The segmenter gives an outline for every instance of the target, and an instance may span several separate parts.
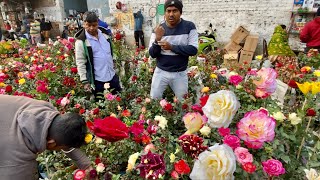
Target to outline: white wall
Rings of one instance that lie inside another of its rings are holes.
[[[217,29],[218,41],[223,42],[228,42],[232,33],[238,26],[242,25],[252,33],[260,35],[260,44],[262,41],[262,37],[269,41],[273,32],[274,28],[277,24],[284,24],[288,26],[290,21],[292,8],[293,4],[293,0],[183,0],[184,7],[183,10],[182,18],[193,21],[196,25],[198,32],[203,32],[207,27],[209,23],[213,23],[213,27]],[[133,29],[132,25],[133,21],[133,17],[130,17],[132,13],[137,11],[138,9],[142,9],[142,13],[145,18],[144,31],[146,37],[150,36],[153,27],[155,27],[156,23],[162,20],[164,17],[159,15],[153,18],[149,17],[149,9],[152,7],[156,7],[157,3],[164,3],[165,0],[122,0],[121,2],[127,5],[128,13],[124,13],[116,9],[115,5],[118,0],[109,0],[110,13],[117,17],[120,26],[119,27],[124,29],[129,37],[129,41],[133,41]]]

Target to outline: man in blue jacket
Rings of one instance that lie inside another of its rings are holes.
[[[149,47],[149,52],[151,57],[156,59],[157,66],[153,75],[150,95],[154,99],[161,99],[164,91],[169,84],[179,101],[183,100],[183,96],[188,93],[188,82],[187,69],[189,56],[197,55],[198,41],[198,35],[194,23],[180,18],[182,13],[183,6],[181,0],[168,0],[165,4],[165,22],[156,27],[151,36]]]
[[[139,38],[141,42],[142,47],[141,45],[142,50],[143,49],[145,48],[144,35],[142,27],[144,17],[143,16],[141,13],[141,10],[140,10],[136,13],[134,13],[134,20],[135,24],[134,29],[134,36],[137,48],[139,48]]]

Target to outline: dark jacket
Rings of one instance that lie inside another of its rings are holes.
[[[85,29],[82,28],[82,29],[78,31],[75,35],[76,40],[75,45],[75,54],[77,67],[79,76],[82,83],[90,83],[93,88],[94,86],[94,79],[95,81],[94,69],[93,52],[89,40],[87,40],[85,33]],[[108,34],[108,30],[102,27],[99,27],[102,33],[110,44],[111,51],[111,55],[113,56],[112,43],[111,38]]]

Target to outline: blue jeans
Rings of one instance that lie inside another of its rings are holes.
[[[170,86],[178,100],[181,101],[185,98],[182,97],[188,92],[188,81],[187,70],[179,72],[170,72],[159,69],[161,68],[156,67],[156,68],[153,75],[150,95],[152,99],[162,99],[162,97],[163,93],[168,85]]]

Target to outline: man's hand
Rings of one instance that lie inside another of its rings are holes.
[[[84,84],[84,90],[87,92],[91,92],[92,91],[91,86],[88,82],[87,84]]]
[[[156,35],[156,41],[160,41],[161,39],[165,33],[165,29],[160,25],[158,25],[154,30],[154,31]]]
[[[169,42],[165,41],[158,41],[158,45],[160,45],[163,50],[171,50],[172,48],[172,46]]]

